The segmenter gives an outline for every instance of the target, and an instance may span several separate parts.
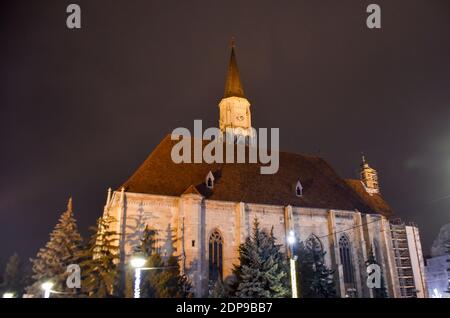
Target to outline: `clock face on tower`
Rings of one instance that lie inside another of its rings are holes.
[[[234,125],[244,127],[246,126],[246,115],[245,110],[237,110],[239,111],[235,111],[234,118]]]

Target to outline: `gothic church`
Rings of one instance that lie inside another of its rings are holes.
[[[171,159],[171,150],[175,142],[167,135],[131,177],[116,191],[109,190],[104,211],[117,220],[117,230],[121,233],[120,248],[122,266],[128,266],[133,249],[138,243],[146,225],[158,233],[158,249],[163,256],[174,254],[179,256],[181,269],[188,276],[194,287],[197,298],[207,296],[211,281],[231,275],[233,266],[238,260],[238,247],[250,233],[253,220],[257,217],[263,229],[269,230],[273,227],[275,237],[286,249],[286,235],[292,230],[301,241],[314,240],[325,252],[327,266],[335,270],[335,278],[339,297],[373,297],[373,292],[366,284],[366,264],[369,250],[373,250],[376,258],[381,267],[389,297],[427,297],[423,276],[423,259],[417,227],[391,221],[393,212],[380,193],[377,173],[363,157],[360,179],[342,179],[323,158],[280,151],[278,173],[271,175],[260,174],[260,164],[243,163],[174,163]],[[224,96],[219,104],[220,115],[219,126],[224,135],[228,133],[251,138],[253,133],[250,104],[244,93],[236,59],[235,48],[232,47],[226,80]]]

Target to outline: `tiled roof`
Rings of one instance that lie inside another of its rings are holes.
[[[306,207],[348,210],[357,210],[363,213],[390,213],[389,207],[380,196],[370,197],[363,195],[351,180],[346,182],[322,158],[285,152],[280,152],[280,163],[278,173],[271,175],[264,175],[260,173],[261,163],[229,163],[225,164],[187,163],[175,164],[171,159],[172,146],[179,141],[172,141],[168,134],[160,143],[132,176],[123,185],[127,192],[142,193],[173,196],[180,196],[186,193],[199,193],[208,199],[225,201]],[[209,170],[214,174],[214,188],[210,189],[206,187],[205,180]],[[295,188],[299,179],[303,187],[303,193],[301,197],[296,196]]]

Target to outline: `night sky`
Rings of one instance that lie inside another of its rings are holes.
[[[342,177],[358,178],[361,151],[378,171],[383,195],[402,220],[419,224],[426,254],[441,225],[450,221],[450,0],[397,1],[323,1],[248,1],[77,1],[1,1],[0,9],[0,261],[17,251],[23,257],[33,256],[46,241],[69,197],[73,195],[75,215],[83,235],[102,213],[108,187],[117,188],[128,178],[164,136],[178,126],[192,128],[194,119],[204,119],[204,127],[218,126],[218,103],[222,97],[231,35],[236,37],[236,52],[246,95],[252,104],[252,118],[254,127],[279,127],[282,150],[322,156]],[[382,30],[368,30],[365,24],[365,8],[371,2],[382,6]],[[66,5],[75,2],[82,8],[82,30],[69,30],[66,26]]]

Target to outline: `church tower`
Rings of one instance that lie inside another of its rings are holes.
[[[366,191],[370,194],[378,194],[380,193],[380,189],[379,189],[377,172],[375,169],[371,168],[366,160],[364,155],[362,155],[361,173],[361,179],[366,189]]]
[[[231,49],[231,54],[226,79],[224,95],[219,104],[220,114],[219,126],[222,133],[222,137],[226,137],[227,141],[231,140],[239,142],[250,143],[255,134],[251,124],[251,119],[250,104],[245,96],[240,76],[236,58],[234,41],[232,38]]]

